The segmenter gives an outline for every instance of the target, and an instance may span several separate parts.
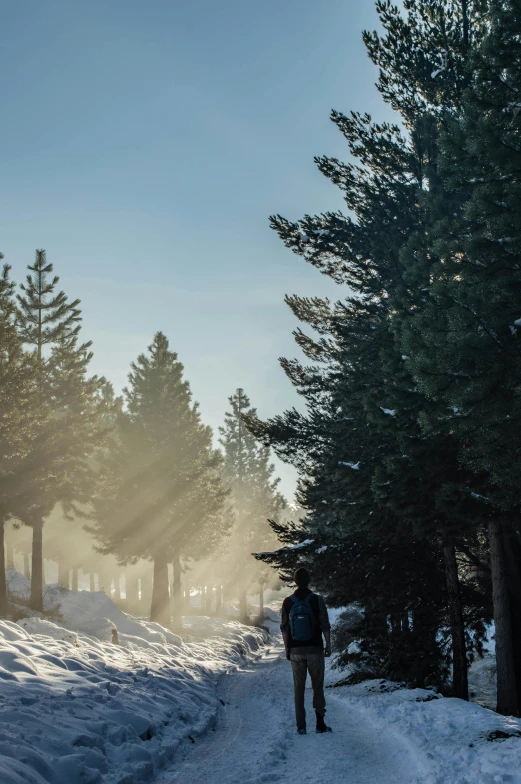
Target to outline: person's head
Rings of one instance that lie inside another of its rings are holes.
[[[308,588],[311,578],[309,573],[306,568],[301,567],[296,570],[294,574],[294,581],[298,588]]]

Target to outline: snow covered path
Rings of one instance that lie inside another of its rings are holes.
[[[218,687],[218,695],[225,704],[219,714],[214,730],[190,743],[176,757],[173,768],[159,778],[160,784],[200,784],[211,782],[218,784],[261,784],[267,782],[286,784],[412,784],[420,780],[414,758],[396,738],[382,735],[346,697],[335,695],[335,690],[328,689],[326,694],[328,705],[327,720],[334,730],[332,734],[316,735],[314,731],[314,716],[311,706],[311,690],[306,693],[306,704],[311,732],[305,736],[297,736],[294,724],[291,669],[278,641],[260,660],[222,678]]]

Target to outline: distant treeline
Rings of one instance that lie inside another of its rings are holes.
[[[332,120],[347,140],[348,163],[325,157],[315,159],[319,170],[341,189],[348,211],[306,216],[296,224],[276,215],[271,224],[286,245],[344,288],[342,302],[293,296],[286,299],[297,318],[313,330],[311,335],[298,330],[295,339],[310,363],[282,360],[283,368],[308,407],[305,415],[292,410],[265,422],[249,419],[253,432],[300,471],[298,499],[305,511],[300,522],[272,525],[284,546],[278,552],[258,556],[288,577],[297,564],[310,566],[317,584],[336,605],[357,604],[344,631],[345,659],[357,668],[351,677],[377,676],[440,686],[468,700],[468,665],[481,650],[487,626],[494,620],[498,679],[497,710],[517,716],[521,710],[521,6],[518,0],[420,0],[397,6],[383,0],[376,4],[383,31],[363,34],[369,57],[379,71],[377,87],[385,102],[397,113],[397,124],[377,124],[368,115],[332,113]]]
[[[203,423],[181,365],[163,333],[156,334],[150,347],[131,364],[128,386],[118,398],[107,379],[90,375],[91,343],[82,341],[80,304],[58,289],[59,282],[43,250],[38,250],[25,283],[17,290],[6,264],[0,282],[0,617],[10,613],[5,570],[13,565],[15,548],[24,555],[24,570],[31,581],[31,610],[43,613],[44,556],[57,564],[57,582],[77,590],[79,568],[90,575],[89,588],[119,593],[120,572],[124,566],[126,604],[166,626],[178,623],[184,604],[181,575],[195,560],[207,559],[206,573],[197,578],[205,588],[205,605],[211,609],[211,587],[216,586],[216,610],[222,605],[223,589],[236,592],[244,620],[247,615],[246,593],[256,582],[261,590],[270,571],[252,559],[251,552],[275,540],[266,519],[280,516],[286,504],[278,489],[268,451],[246,430],[241,415],[256,416],[242,388],[229,399],[231,408],[220,431],[221,449],[214,447],[211,429]]]

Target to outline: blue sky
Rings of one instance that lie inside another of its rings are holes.
[[[289,218],[342,207],[339,191],[316,171],[313,155],[347,156],[345,143],[329,119],[330,109],[367,111],[380,120],[391,117],[373,85],[377,74],[365,54],[360,32],[377,24],[373,0],[268,0],[177,1],[173,0],[29,0],[3,4],[0,70],[2,105],[1,137],[0,247],[19,281],[36,248],[45,248],[68,295],[82,298],[85,336],[94,340],[94,370],[106,375],[119,390],[124,384],[130,361],[144,350],[157,330],[165,331],[183,363],[206,422],[217,428],[234,388],[242,385],[264,418],[299,403],[277,362],[279,356],[298,356],[291,334],[297,323],[283,301],[285,293],[341,297],[343,292],[284,247],[268,226],[268,215],[278,212]],[[277,464],[287,496],[294,490],[295,474],[291,468]]]

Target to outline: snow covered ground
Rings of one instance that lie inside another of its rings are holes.
[[[16,623],[0,621],[0,783],[5,784],[96,784],[103,781],[118,784],[134,784],[151,779],[171,761],[180,744],[190,743],[214,725],[220,704],[216,689],[219,676],[260,655],[259,649],[266,639],[264,632],[232,622],[212,618],[204,640],[183,644],[180,638],[155,624],[143,623],[122,614],[105,594],[61,591],[64,627],[35,617]],[[24,588],[23,578],[10,576],[10,588]],[[118,629],[120,645],[111,643],[113,627]],[[202,618],[194,621],[202,637]]]
[[[391,683],[376,680],[352,687],[328,687],[326,694],[328,704],[327,721],[334,729],[331,735],[315,735],[310,688],[307,697],[309,729],[306,736],[296,736],[293,715],[291,669],[284,657],[280,639],[275,637],[262,658],[244,664],[238,671],[220,680],[218,693],[224,704],[220,709],[215,730],[197,742],[180,748],[174,766],[160,776],[158,784],[201,784],[208,781],[230,784],[276,782],[280,784],[434,784],[521,784],[521,721],[502,717],[479,706],[454,699],[446,699],[426,690],[401,689]],[[340,677],[338,671],[329,671],[327,679],[331,684]]]
[[[132,619],[120,612],[104,594],[61,592],[63,619],[59,625],[36,618],[13,623],[0,621],[0,784],[167,784],[262,784],[269,781],[284,784],[480,784],[521,784],[521,721],[500,716],[478,705],[442,698],[430,691],[401,689],[388,682],[374,681],[351,687],[332,687],[343,674],[329,669],[327,680],[328,720],[335,731],[329,735],[296,736],[293,716],[291,667],[284,657],[273,606],[269,609],[273,633],[269,641],[262,631],[227,620],[197,616],[185,619],[185,640],[156,625]],[[10,576],[11,589],[25,590],[23,578]],[[118,630],[120,645],[111,643],[114,627]],[[49,602],[56,600],[55,589],[48,589]],[[313,718],[309,691],[308,710]]]

